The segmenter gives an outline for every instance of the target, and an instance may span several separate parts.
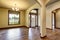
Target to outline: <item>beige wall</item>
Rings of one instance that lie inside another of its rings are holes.
[[[28,27],[29,27],[29,12],[33,9],[38,9],[39,19],[40,20],[40,8],[39,4],[35,3],[37,4],[35,4],[28,9],[26,11],[26,16],[25,14],[26,18],[25,17],[26,21],[25,25]],[[40,21],[39,23],[40,26]]]
[[[60,8],[60,1],[56,2],[52,4],[47,7],[47,9],[46,13],[47,11],[46,16],[47,20],[46,18],[46,22],[47,26],[46,24],[47,28],[53,29],[52,28],[52,11],[58,8]]]
[[[20,14],[21,16],[20,16],[20,24],[18,26],[21,26],[21,25],[26,25],[26,26],[29,26],[29,16],[28,17],[29,13],[32,9],[36,9],[37,7],[38,11],[40,11],[38,13],[39,14],[39,19],[40,19],[40,12],[42,11],[40,10],[41,7],[37,3],[30,7],[29,9],[26,10],[26,12],[25,11],[20,11],[21,13]],[[54,10],[58,8],[60,8],[60,1],[56,2],[56,3],[54,3],[48,6],[46,10],[46,27],[52,29],[52,13],[51,13]],[[8,9],[4,9],[3,8],[2,9],[0,8],[0,27],[8,27],[9,25],[8,25]],[[17,25],[10,25],[10,28],[11,26],[17,26]],[[39,25],[40,25],[40,22],[39,22]],[[26,19],[24,20],[24,19]],[[3,16],[3,17],[2,16]],[[39,20],[40,21],[40,20]]]
[[[58,10],[56,14],[56,28],[60,28],[60,10]]]
[[[52,29],[52,13],[51,12],[56,9],[59,8],[60,8],[60,1],[59,1],[57,2],[56,2],[48,6],[47,5],[46,12],[46,28]],[[37,3],[31,7],[28,9],[27,8],[26,15],[26,19],[25,17],[26,21],[25,25],[29,26],[29,22],[28,24],[29,20],[28,17],[29,13],[31,10],[36,8],[40,10],[39,11],[38,13],[40,17],[38,18],[42,17],[40,15],[41,10],[39,9],[41,8]],[[40,21],[39,24],[41,24]]]
[[[38,21],[39,27],[41,24],[40,20],[41,21],[40,19],[41,15],[40,17],[41,10],[41,6],[40,8],[39,4],[36,3],[36,4],[31,7],[28,9],[27,9],[26,13],[27,17],[26,18],[27,20],[26,20],[26,25],[29,26],[29,22],[28,23],[27,21],[29,21],[28,17],[30,11],[33,9],[37,8],[38,10],[38,17],[39,21],[38,19],[39,23]],[[48,14],[46,11],[46,28],[51,28],[51,24],[52,26],[51,21],[51,14]]]
[[[46,27],[50,29],[52,29],[52,13],[49,13],[47,8],[46,15]]]
[[[20,11],[20,24],[18,25],[8,25],[8,9],[2,8],[0,8],[0,28],[7,27],[18,26],[24,26],[25,24],[25,17],[24,19],[25,15],[25,11]]]
[[[1,26],[1,19],[0,19],[0,26]],[[0,18],[1,18],[1,15],[0,15]],[[0,14],[2,13],[0,12]],[[1,10],[0,10],[1,11]]]

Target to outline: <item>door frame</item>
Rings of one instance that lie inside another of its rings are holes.
[[[35,17],[35,27],[38,27],[38,14],[38,9],[33,9],[31,10],[36,10],[37,12],[36,14],[30,12],[29,14],[30,16],[30,28],[31,26],[31,15],[36,15]],[[37,26],[36,23],[36,17],[37,16]]]
[[[56,13],[53,13],[54,17],[54,28],[56,28]]]

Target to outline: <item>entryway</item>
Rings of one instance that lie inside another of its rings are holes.
[[[32,27],[38,27],[38,9],[34,9],[30,11],[32,12],[29,13],[30,24],[29,22],[31,28]]]
[[[53,13],[52,16],[52,25],[53,29],[56,28],[56,13]]]

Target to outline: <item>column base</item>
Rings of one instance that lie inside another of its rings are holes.
[[[39,36],[42,38],[43,38],[47,37],[47,35],[43,37]]]

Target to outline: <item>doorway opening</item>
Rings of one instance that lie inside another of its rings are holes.
[[[29,13],[30,20],[29,25],[30,23],[30,27],[38,27],[38,9],[34,9],[30,11],[32,12]]]
[[[53,13],[52,18],[52,23],[53,31],[56,27],[56,13]]]

